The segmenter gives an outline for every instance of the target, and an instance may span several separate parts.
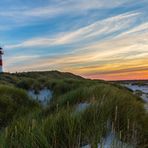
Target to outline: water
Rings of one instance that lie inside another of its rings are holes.
[[[85,111],[90,105],[90,103],[79,103],[76,107],[76,111],[79,112]]]
[[[146,85],[141,86],[137,85],[128,84],[124,84],[124,86],[134,91],[138,90],[142,92],[147,94],[148,92],[148,86]]]
[[[144,101],[148,103],[148,86],[147,85],[141,86],[129,84],[125,84],[124,86],[134,91],[134,93],[137,91],[141,91],[142,94],[141,97]]]
[[[132,90],[133,90],[134,93],[136,93],[136,91],[140,91],[141,92],[141,96],[140,96],[145,102],[145,108],[148,112],[148,85],[142,85],[144,86],[140,85],[141,86],[137,85],[133,85],[129,83],[130,84],[123,84],[123,86],[124,86]]]
[[[35,100],[39,101],[41,104],[46,105],[47,105],[50,100],[51,100],[52,96],[52,91],[46,88],[45,88],[41,90],[40,90],[38,94],[35,94],[35,90],[30,90],[28,91],[28,95]]]
[[[97,148],[122,148],[120,147],[125,148],[133,148],[135,147],[131,145],[127,145],[129,144],[123,142],[120,140],[119,139],[115,134],[115,133],[110,132],[103,140],[101,144],[99,143]],[[91,145],[89,144],[87,145],[80,147],[82,148],[91,148]]]

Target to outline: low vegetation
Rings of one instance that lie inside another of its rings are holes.
[[[125,88],[111,82],[107,82],[99,80],[88,80],[78,76],[68,73],[61,73],[57,71],[53,71],[51,72],[36,72],[12,74],[7,73],[0,75],[0,125],[1,129],[0,136],[0,147],[5,148],[11,148],[15,147],[22,148],[32,148],[36,147],[41,148],[79,148],[85,145],[90,144],[93,148],[97,147],[98,143],[103,144],[103,140],[110,132],[115,133],[118,140],[133,147],[146,148],[148,145],[148,115],[144,108],[144,102],[138,97],[133,95],[132,92]],[[33,88],[37,91],[45,87],[53,91],[53,98],[47,106],[46,108],[29,98],[26,91]],[[80,111],[77,110],[78,104],[88,103],[88,106]]]

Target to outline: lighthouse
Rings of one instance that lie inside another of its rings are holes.
[[[3,61],[2,60],[3,50],[0,46],[0,73],[4,72],[3,71]]]

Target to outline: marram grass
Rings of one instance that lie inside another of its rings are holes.
[[[6,84],[0,86],[0,116],[1,120],[0,147],[5,148],[75,148],[79,148],[85,145],[91,145],[92,148],[96,148],[99,144],[104,148],[104,140],[109,133],[114,133],[117,137],[110,147],[116,148],[133,147],[137,147],[142,148],[147,147],[148,141],[148,115],[145,110],[143,101],[139,98],[135,96],[131,92],[124,88],[117,85],[114,85],[108,82],[100,81],[85,80],[85,79],[68,74],[60,74],[59,72],[47,73],[26,73],[13,75],[5,74],[2,82]],[[25,90],[30,89],[34,89],[38,90],[44,87],[50,88],[54,92],[53,97],[49,105],[45,108],[33,101],[27,95]],[[77,106],[81,103],[86,103],[90,105],[82,111],[77,111]],[[24,90],[17,88],[18,86]]]

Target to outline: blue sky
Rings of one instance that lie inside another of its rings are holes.
[[[4,62],[4,67],[5,71],[13,72],[20,71],[49,70],[54,70],[69,71],[86,77],[108,79],[123,79],[148,78],[148,64],[146,64],[148,57],[148,0],[69,0],[0,0],[0,45],[5,49]],[[133,77],[133,73],[135,73],[135,77]]]

